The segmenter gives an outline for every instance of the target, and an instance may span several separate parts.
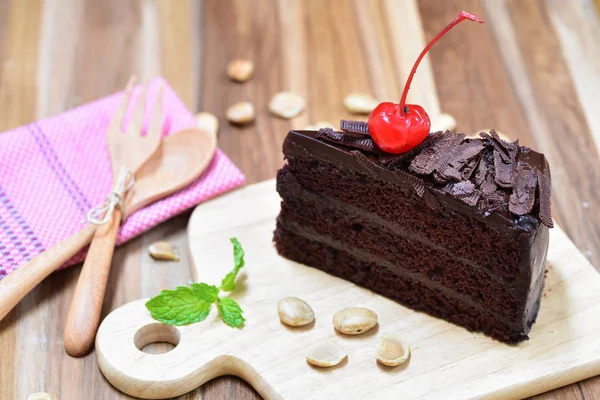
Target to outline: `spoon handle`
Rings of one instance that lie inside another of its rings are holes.
[[[85,260],[82,269],[70,306],[64,332],[64,344],[66,352],[73,357],[80,357],[86,355],[93,346],[100,319],[104,296],[111,265],[116,239],[120,224],[121,216],[121,210],[117,208],[113,213],[112,219],[98,228],[93,238]]]
[[[90,243],[96,227],[88,224],[79,231],[71,236],[35,257],[0,281],[0,321],[36,286],[44,279],[78,252]]]

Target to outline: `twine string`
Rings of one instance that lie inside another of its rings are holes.
[[[124,215],[124,205],[123,201],[126,193],[133,187],[135,182],[133,173],[124,167],[121,166],[117,180],[112,190],[103,203],[92,208],[87,212],[86,217],[87,222],[97,225],[101,225],[111,220],[115,209],[118,207],[122,211],[122,215]]]

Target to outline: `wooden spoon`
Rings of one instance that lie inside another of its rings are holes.
[[[204,130],[190,129],[173,134],[164,138],[160,148],[136,174],[136,183],[133,193],[127,203],[126,211],[128,215],[159,199],[167,196],[189,184],[199,177],[209,164],[216,148],[216,136],[212,133]],[[96,229],[95,225],[85,224],[81,230],[40,254],[0,281],[0,321],[4,318],[21,299],[50,274],[90,243]]]

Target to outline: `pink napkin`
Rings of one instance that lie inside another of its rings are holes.
[[[0,134],[0,279],[40,253],[81,229],[87,211],[104,200],[112,187],[112,173],[105,140],[107,126],[121,99],[122,93],[118,93],[49,118]],[[243,184],[245,179],[242,172],[218,149],[211,164],[199,179],[186,188],[131,215],[122,226],[117,238],[117,244],[121,244],[178,214],[204,201]],[[149,83],[146,121],[154,105],[160,84],[164,85],[163,108],[165,117],[162,135],[168,135],[195,125],[194,117],[164,79],[158,78]],[[82,261],[85,255],[85,250],[67,262],[63,267]],[[139,86],[134,93],[134,101],[139,95]]]

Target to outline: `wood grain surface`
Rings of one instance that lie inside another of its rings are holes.
[[[249,183],[271,178],[282,163],[280,144],[288,130],[323,120],[335,121],[348,116],[340,101],[350,91],[370,92],[380,99],[397,101],[405,77],[404,60],[398,59],[397,48],[412,39],[399,35],[406,0],[131,0],[0,0],[0,132],[118,91],[132,72],[144,79],[163,74],[192,111],[209,110],[220,118],[219,146],[243,170]],[[551,164],[554,185],[553,210],[557,220],[594,266],[600,266],[600,155],[600,124],[597,109],[600,53],[598,0],[420,0],[418,6],[426,39],[431,37],[463,8],[485,19],[485,25],[463,24],[432,49],[430,59],[436,83],[441,111],[452,114],[458,120],[458,130],[468,133],[491,126],[546,153]],[[24,398],[36,391],[52,392],[62,400],[89,398],[101,399],[126,398],[109,385],[98,369],[94,354],[75,360],[64,354],[62,336],[64,322],[80,268],[73,268],[53,274],[0,323],[0,399]],[[156,293],[160,289],[186,283],[191,275],[185,253],[185,228],[188,216],[182,215],[116,250],[104,306],[104,315],[121,304]],[[221,378],[212,381],[181,399],[254,399],[259,397],[249,386],[237,378]],[[307,100],[307,110],[293,121],[271,118],[266,110],[271,95],[280,90],[294,90]],[[541,399],[600,399],[600,378],[596,377],[537,397]],[[258,111],[257,123],[245,128],[231,127],[223,117],[228,104],[250,99]],[[236,57],[250,57],[256,64],[254,79],[243,85],[228,82],[224,72],[227,62]],[[153,262],[144,250],[156,239],[171,240],[183,254],[179,263]],[[165,346],[153,345],[148,351],[164,351]]]

